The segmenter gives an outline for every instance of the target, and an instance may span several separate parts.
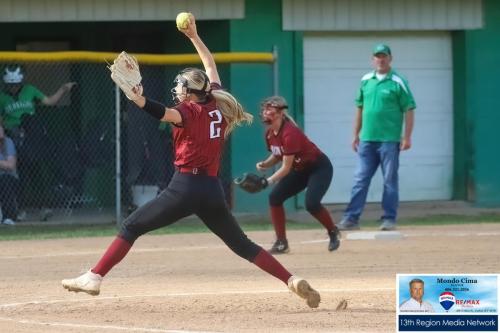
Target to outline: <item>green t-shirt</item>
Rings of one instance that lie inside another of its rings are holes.
[[[35,114],[35,110],[36,102],[43,100],[46,96],[34,86],[30,85],[24,85],[16,97],[10,95],[0,91],[0,114],[4,121],[4,127],[7,129],[11,129],[20,125],[24,114],[33,115]]]
[[[406,80],[394,71],[392,69],[383,80],[379,80],[376,76],[375,71],[364,75],[361,81],[361,85],[356,98],[356,105],[362,108],[362,123],[360,137],[360,141],[393,142],[398,142],[401,140],[402,128],[405,112],[416,108],[415,102]]]

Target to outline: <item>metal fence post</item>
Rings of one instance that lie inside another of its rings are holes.
[[[116,222],[118,227],[121,226],[121,222],[122,218],[121,213],[121,123],[120,92],[118,85],[115,85],[115,142],[116,140],[115,146],[116,152],[115,156],[116,160],[116,185],[115,183],[116,191]]]
[[[272,63],[273,71],[273,95],[279,95],[279,68],[278,53],[278,49],[277,45],[274,45],[272,55],[273,53],[273,65]]]

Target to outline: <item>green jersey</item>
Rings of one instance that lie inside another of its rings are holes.
[[[405,112],[416,107],[415,102],[406,80],[394,71],[392,69],[383,79],[379,80],[376,75],[375,71],[364,75],[361,81],[361,85],[356,98],[356,105],[363,109],[362,114],[362,123],[360,137],[360,141],[393,142],[399,142],[401,139],[402,128]]]
[[[46,96],[35,87],[31,85],[24,85],[19,92],[17,96],[14,97],[6,93],[0,92],[0,114],[4,121],[4,127],[7,129],[11,129],[20,126],[23,115],[35,115],[35,110],[36,102],[43,100]]]

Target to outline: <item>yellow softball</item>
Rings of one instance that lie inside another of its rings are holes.
[[[191,13],[187,12],[182,12],[178,14],[176,18],[176,25],[179,30],[187,29],[189,24],[189,20],[191,15]]]

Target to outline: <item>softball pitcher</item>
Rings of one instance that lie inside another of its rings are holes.
[[[123,52],[110,68],[112,78],[132,101],[149,114],[164,122],[173,123],[173,138],[175,149],[175,165],[177,170],[167,188],[157,197],[137,210],[125,220],[121,230],[97,264],[86,273],[76,278],[62,280],[62,286],[70,291],[83,292],[93,295],[99,295],[102,278],[124,258],[137,238],[150,231],[170,225],[184,217],[195,214],[234,252],[285,283],[295,293],[306,300],[310,307],[318,307],[320,300],[320,294],[312,288],[306,280],[292,275],[272,256],[265,250],[247,238],[228,208],[220,181],[217,177],[224,140],[236,126],[244,122],[252,122],[252,116],[244,111],[239,102],[230,94],[221,89],[220,80],[213,56],[197,34],[195,20],[192,15],[186,29],[180,29],[192,42],[202,61],[205,71],[193,68],[188,68],[180,72],[175,79],[172,93],[177,103],[175,107],[170,108],[142,96],[141,76],[135,59]]]
[[[294,121],[286,111],[288,107],[285,99],[280,96],[272,96],[263,100],[261,104],[261,113],[262,121],[269,126],[265,135],[267,147],[271,153],[266,160],[258,162],[256,166],[257,170],[264,171],[281,162],[281,167],[266,180],[269,185],[276,184],[269,195],[270,212],[277,240],[269,251],[274,254],[285,253],[289,252],[289,245],[286,237],[284,201],[307,188],[306,192],[305,203],[306,210],[320,222],[328,232],[329,238],[328,251],[335,251],[340,245],[340,234],[327,209],[321,204],[321,200],[329,187],[333,176],[333,167],[328,157],[312,142],[308,138],[296,125]]]

